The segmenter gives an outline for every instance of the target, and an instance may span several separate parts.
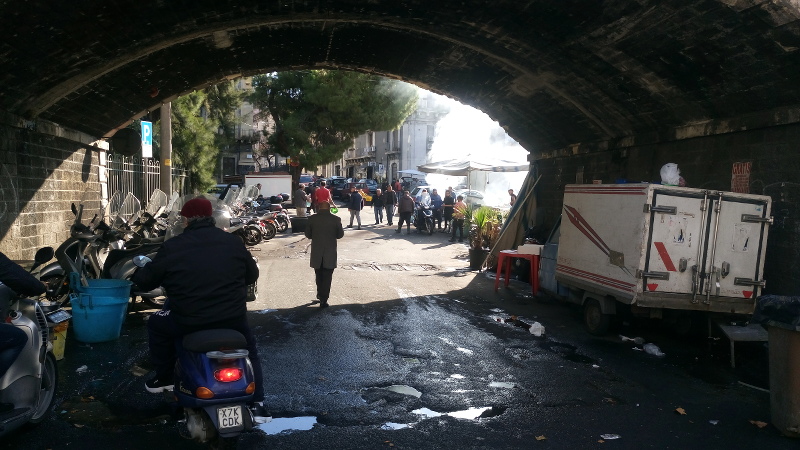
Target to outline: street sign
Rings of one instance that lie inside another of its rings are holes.
[[[141,121],[142,149],[142,158],[152,158],[152,148],[153,130],[152,123],[147,121]]]

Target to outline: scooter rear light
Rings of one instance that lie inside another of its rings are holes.
[[[224,382],[232,382],[241,379],[243,375],[243,371],[239,368],[225,368],[214,371],[214,377],[217,381]]]
[[[210,399],[214,397],[214,393],[209,389],[205,387],[198,387],[195,392],[195,396],[198,398],[203,399]]]

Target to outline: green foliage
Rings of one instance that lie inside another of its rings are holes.
[[[255,91],[250,97],[250,102],[261,111],[261,118],[271,118],[275,128],[268,136],[267,142],[273,152],[285,157],[290,157],[299,163],[293,174],[295,181],[303,169],[312,169],[339,159],[344,151],[351,147],[353,138],[369,130],[382,130],[393,129],[400,125],[416,107],[417,89],[408,84],[371,75],[345,71],[316,70],[283,72],[254,77],[253,83]]]
[[[236,90],[234,81],[219,84],[200,91],[195,91],[179,98],[172,102],[172,127],[173,135],[172,146],[173,150],[172,159],[174,164],[184,166],[189,172],[189,190],[204,192],[216,183],[214,173],[217,169],[220,150],[233,143],[235,126],[238,121],[234,112],[242,105],[244,95]],[[154,126],[154,156],[160,157],[160,121],[155,121]]]
[[[499,235],[500,229],[502,222],[502,215],[497,209],[486,206],[482,206],[476,209],[469,209],[469,217],[465,216],[465,223],[470,223],[470,229],[469,233],[470,241],[470,247],[476,249],[482,248],[487,249],[492,246]]]
[[[180,97],[172,102],[173,160],[188,169],[191,174],[190,189],[202,192],[215,183],[214,170],[217,165],[219,150],[216,141],[218,122],[212,118],[203,118],[200,111],[207,103],[207,95],[202,91],[195,91],[187,95]]]

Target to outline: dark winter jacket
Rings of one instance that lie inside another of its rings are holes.
[[[18,294],[30,296],[37,295],[44,293],[46,289],[45,285],[21,267],[12,261],[2,253],[0,253],[0,281]]]
[[[348,210],[354,210],[359,211],[363,209],[363,205],[364,203],[363,198],[359,191],[354,191],[356,192],[351,193],[348,203]]]
[[[138,270],[131,280],[142,289],[150,290],[160,286],[164,288],[169,299],[169,308],[177,323],[188,326],[200,326],[243,317],[246,313],[247,286],[257,281],[259,273],[258,267],[240,238],[216,227],[210,222],[191,223],[180,235],[166,241],[151,263]]]
[[[387,191],[382,194],[382,199],[385,206],[396,205],[398,200],[397,195],[395,191]]]

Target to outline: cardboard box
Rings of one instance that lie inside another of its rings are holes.
[[[535,244],[522,244],[517,249],[518,253],[522,254],[526,254],[539,255],[543,245]]]

